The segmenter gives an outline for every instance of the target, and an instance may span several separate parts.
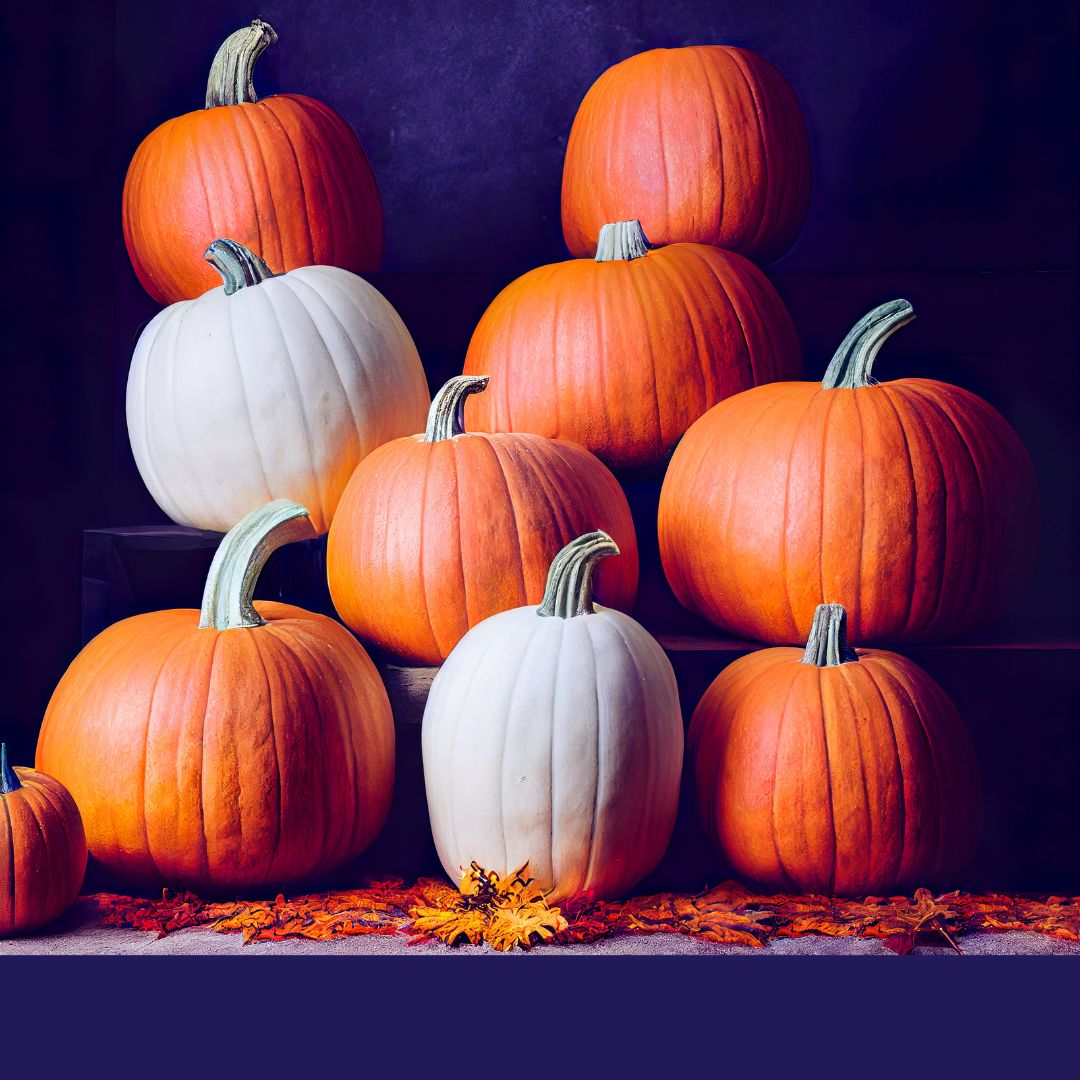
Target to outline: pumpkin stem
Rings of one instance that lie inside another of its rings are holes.
[[[863,317],[846,336],[834,355],[822,381],[823,389],[867,387],[874,384],[871,373],[873,364],[885,340],[898,329],[912,321],[915,317],[912,305],[906,300],[898,299],[879,306]]]
[[[284,544],[314,537],[316,533],[306,508],[290,500],[279,498],[248,514],[224,536],[215,555],[206,581],[198,627],[222,630],[259,627],[266,622],[255,610],[252,602],[255,585],[270,555]]]
[[[220,47],[212,63],[207,85],[206,108],[257,101],[252,80],[253,69],[258,58],[267,47],[277,42],[278,36],[271,25],[256,18],[250,25],[231,34]]]
[[[213,266],[222,276],[226,295],[231,295],[242,288],[257,284],[276,276],[266,263],[257,255],[245,246],[231,239],[219,238],[212,242],[205,252],[203,258]]]
[[[14,771],[9,765],[6,744],[0,743],[0,794],[7,794],[19,789],[22,785]]]
[[[620,554],[620,549],[608,533],[598,530],[577,537],[560,550],[550,565],[543,601],[537,609],[537,615],[569,618],[594,612],[593,593],[593,578],[597,564],[606,557]]]
[[[430,442],[444,441],[465,433],[464,420],[464,410],[467,397],[485,390],[489,381],[489,376],[471,376],[463,375],[450,378],[437,393],[430,407],[423,441]]]
[[[824,667],[838,666],[851,662],[858,662],[859,658],[855,651],[849,646],[846,635],[846,611],[842,604],[821,604],[816,609],[804,654],[801,663]]]
[[[651,247],[645,235],[639,219],[604,224],[600,231],[595,261],[600,262],[623,260],[628,261],[647,255]]]

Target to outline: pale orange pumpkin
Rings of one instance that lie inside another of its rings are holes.
[[[594,252],[603,223],[637,216],[653,243],[702,242],[736,251],[761,264],[783,255],[796,239],[806,217],[811,193],[811,158],[806,123],[794,92],[779,71],[761,56],[742,48],[709,45],[645,51],[610,67],[591,86],[576,114],[567,144],[562,185],[562,222],[566,244],[573,255],[586,256]]]
[[[549,564],[560,549],[583,532],[601,528],[614,538],[623,555],[598,569],[597,597],[607,606],[629,612],[636,596],[638,569],[636,534],[626,498],[613,475],[591,454],[577,444],[533,434],[466,432],[462,414],[465,398],[486,388],[487,377],[459,376],[450,380],[434,398],[425,433],[386,443],[359,463],[343,494],[328,536],[327,560],[329,588],[339,616],[365,641],[409,663],[440,664],[471,627],[499,612],[542,601]]]
[[[701,244],[680,243],[651,250],[639,221],[606,223],[594,258],[571,260],[534,269],[506,287],[489,306],[473,334],[465,361],[465,374],[491,374],[491,390],[469,402],[465,417],[472,426],[487,431],[526,431],[579,442],[613,468],[646,468],[662,463],[688,427],[716,402],[758,384],[796,377],[800,368],[799,345],[790,317],[766,276],[744,257]]]
[[[294,882],[331,871],[363,851],[381,829],[388,813],[394,774],[394,733],[388,697],[376,669],[359,643],[337,621],[286,604],[252,601],[252,592],[264,561],[282,543],[315,535],[305,508],[279,499],[245,517],[222,541],[208,577],[202,610],[171,610],[138,615],[114,624],[91,641],[74,660],[52,695],[39,737],[36,763],[69,788],[82,810],[90,852],[109,873],[132,889],[167,886],[214,895]]]

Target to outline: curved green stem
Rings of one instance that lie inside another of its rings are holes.
[[[214,57],[208,79],[205,105],[207,109],[246,102],[253,103],[258,100],[254,90],[252,78],[255,64],[262,52],[269,46],[277,42],[278,36],[271,25],[256,18],[250,25],[235,32],[225,40]]]
[[[882,305],[865,315],[846,336],[834,355],[822,381],[823,389],[866,387],[873,384],[872,367],[883,344],[895,331],[911,322],[915,317],[912,305],[907,300],[899,299]]]
[[[9,764],[6,744],[0,744],[0,794],[8,794],[23,786],[14,771]]]
[[[253,594],[258,578],[271,554],[285,544],[314,537],[316,533],[306,508],[290,500],[277,499],[250,513],[228,532],[219,545],[208,574],[203,596],[199,627],[221,630],[258,627],[266,623],[253,607]]]
[[[450,378],[436,394],[430,407],[423,441],[430,442],[444,441],[465,433],[464,420],[465,402],[468,396],[481,392],[488,386],[489,376],[473,376],[463,375]]]
[[[600,529],[578,537],[560,550],[550,565],[544,596],[536,614],[543,616],[569,618],[594,612],[593,591],[593,579],[597,565],[603,558],[620,554],[620,549],[609,534]]]
[[[651,247],[638,219],[603,224],[599,235],[595,261],[602,262],[622,260],[628,261],[647,255]]]
[[[213,266],[222,276],[225,294],[230,296],[240,289],[257,284],[276,276],[266,263],[259,256],[243,245],[227,238],[219,238],[212,242],[205,252],[203,258]]]
[[[849,646],[846,635],[846,609],[840,604],[822,604],[817,607],[801,663],[824,667],[838,666],[850,662],[858,662],[859,658],[855,651]]]

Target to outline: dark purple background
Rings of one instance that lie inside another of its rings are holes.
[[[562,155],[574,112],[587,87],[609,64],[649,47],[716,42],[750,46],[774,62],[791,80],[807,115],[815,159],[815,191],[807,227],[792,252],[771,270],[805,343],[808,375],[815,375],[852,319],[879,301],[907,294],[921,316],[881,361],[881,378],[914,373],[952,379],[988,397],[1018,427],[1036,461],[1047,511],[1040,570],[1014,636],[1077,637],[1077,349],[1075,278],[1078,251],[1076,5],[1064,2],[1025,3],[725,2],[421,4],[205,0],[170,6],[122,0],[116,5],[36,3],[31,10],[4,9],[0,61],[4,79],[8,198],[0,221],[12,284],[3,292],[7,385],[3,491],[8,643],[0,731],[26,761],[49,693],[79,645],[82,530],[87,527],[164,522],[134,471],[123,422],[123,389],[134,338],[158,307],[139,289],[123,249],[118,206],[125,167],[142,136],[168,117],[201,106],[209,63],[220,40],[256,15],[274,24],[281,41],[263,56],[254,78],[258,92],[298,91],[326,100],[353,124],[374,163],[387,212],[386,272],[371,277],[409,324],[434,385],[459,369],[470,331],[489,300],[518,272],[565,256],[558,216]],[[1057,754],[1059,787],[1080,743],[1060,743],[1076,688],[1060,667],[1066,659],[1032,659],[1036,687],[1004,684],[1001,712],[991,719],[1004,748],[1011,716],[1031,756],[1009,797],[1018,807],[1038,784],[1038,753]],[[951,668],[944,653],[925,662],[955,695],[979,676],[972,659]],[[1004,751],[992,765],[1009,782]]]

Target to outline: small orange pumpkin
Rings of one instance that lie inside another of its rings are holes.
[[[52,777],[29,768],[10,768],[5,744],[0,744],[0,913],[0,937],[31,931],[50,922],[64,912],[76,898],[83,883],[87,860],[87,846],[79,810],[68,791]]]
[[[977,840],[980,806],[977,762],[967,733],[948,696],[922,669],[898,654],[876,650],[852,650],[847,644],[844,607],[830,603],[817,608],[806,648],[768,648],[737,659],[717,677],[696,708],[688,735],[701,819],[714,844],[740,876],[782,891],[848,895],[887,894],[928,885],[956,886],[952,876],[969,860]]]
[[[336,621],[287,604],[251,601],[256,580],[267,558],[280,544],[316,535],[305,507],[279,499],[247,516],[223,538],[208,577],[201,610],[171,610],[138,615],[114,624],[91,641],[74,660],[51,697],[39,738],[36,763],[68,786],[82,810],[90,852],[109,872],[132,888],[168,886],[214,895],[294,882],[331,871],[362,852],[380,831],[389,809],[394,773],[394,731],[388,697],[376,669],[359,643]]]
[[[465,432],[463,414],[465,398],[486,388],[487,376],[459,376],[450,380],[433,399],[425,433],[385,443],[357,466],[340,501],[328,537],[327,560],[329,588],[338,614],[362,639],[411,664],[440,664],[469,629],[498,612],[542,601],[549,564],[561,548],[583,532],[601,528],[613,537],[624,557],[604,564],[597,574],[597,596],[605,605],[629,612],[636,596],[638,568],[636,535],[627,500],[613,475],[593,455],[576,444],[532,434]]]
[[[146,291],[163,305],[193,299],[221,282],[212,268],[203,261],[203,253],[214,240],[225,235],[260,255],[275,274],[307,266],[337,266],[357,273],[379,269],[383,247],[383,210],[373,170],[360,142],[346,122],[326,104],[300,94],[281,94],[258,100],[251,78],[256,60],[278,37],[269,24],[257,19],[225,40],[211,65],[205,108],[166,121],[143,140],[132,159],[124,184],[122,210],[124,237],[134,270]]]
[[[526,431],[579,442],[612,468],[647,468],[663,461],[689,426],[718,401],[758,384],[797,377],[800,367],[799,343],[789,314],[765,275],[744,257],[701,244],[680,243],[651,250],[639,221],[605,223],[594,258],[571,260],[534,269],[507,286],[490,305],[473,333],[465,363],[465,374],[490,373],[494,381],[491,391],[470,401],[465,416],[475,428],[492,431]]]
[[[791,87],[773,65],[747,49],[712,45],[646,51],[606,69],[587,92],[574,120],[567,145],[562,186],[562,221],[566,244],[573,255],[586,256],[595,250],[602,224],[638,215],[648,236],[657,243],[697,242],[734,250],[762,264],[780,256],[794,243],[806,217],[811,193],[811,155],[805,119]]]

